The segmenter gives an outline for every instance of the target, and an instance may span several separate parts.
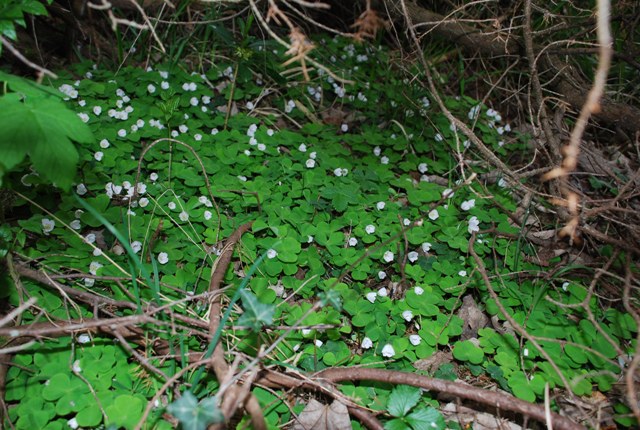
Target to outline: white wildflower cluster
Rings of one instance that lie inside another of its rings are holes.
[[[317,87],[309,86],[307,87],[307,91],[309,95],[313,97],[316,102],[320,102],[322,98],[322,90],[321,86],[318,85]]]
[[[186,83],[183,83],[182,88],[185,91],[190,92],[188,91],[192,92],[197,90],[197,84],[193,82],[188,83],[184,82]]]
[[[77,90],[74,86],[67,84],[63,84],[57,89],[66,96],[66,99],[76,99],[79,95],[78,91]]]
[[[294,101],[292,100],[288,100],[284,108],[285,113],[290,113],[295,109],[296,105]]]
[[[135,185],[125,179],[121,185],[117,185],[112,182],[108,182],[105,186],[106,195],[111,199],[120,198],[123,200],[131,199],[136,193],[140,196],[145,194],[147,190],[147,185],[140,182]],[[143,207],[148,204],[148,199],[144,198],[137,202],[132,200],[131,205],[133,207],[137,207],[139,203]]]
[[[224,70],[220,73],[221,78],[222,77],[226,77],[228,79],[233,80],[233,68],[230,66],[229,66]]]
[[[348,172],[348,169],[344,168],[335,168],[333,174],[337,177],[342,177],[347,176]]]

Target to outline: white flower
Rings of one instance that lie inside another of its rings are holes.
[[[466,270],[462,270],[458,272],[458,275],[462,277],[466,277],[467,275],[467,274]]]
[[[96,239],[96,237],[94,233],[90,233],[85,236],[84,241],[89,244],[95,243]]]
[[[203,215],[205,220],[210,220],[212,217],[212,212],[211,212],[207,210],[205,210]]]
[[[103,254],[102,250],[98,248],[94,248],[92,254],[97,257],[102,255]]]
[[[213,128],[211,131],[211,135],[215,135],[219,133],[217,132],[219,132],[217,128]]]
[[[246,103],[246,108],[249,110],[253,110],[255,106],[253,102],[250,101]]]
[[[375,226],[371,224],[370,224],[365,227],[365,232],[368,234],[373,234],[375,231]]]
[[[178,128],[181,133],[185,133],[189,130],[187,126],[185,124],[181,124]]]
[[[341,127],[341,131],[343,132],[347,132],[349,128],[348,124],[342,124]]]
[[[422,295],[424,293],[424,289],[422,287],[418,286],[414,287],[414,289],[415,295]]]
[[[403,221],[403,225],[405,226],[409,226],[411,224],[411,220],[407,219],[409,218],[404,218]]]
[[[375,292],[370,292],[366,294],[366,299],[372,303],[374,303],[376,299],[377,295],[377,293]]]
[[[133,252],[137,254],[142,248],[142,243],[139,241],[135,241],[131,243],[131,247],[133,251]]]
[[[370,349],[373,345],[373,343],[371,339],[367,337],[366,337],[362,340],[361,344],[361,348],[364,349]]]
[[[84,280],[85,286],[90,287],[92,287],[95,283],[95,279],[93,278],[84,278]]]
[[[464,201],[462,202],[461,207],[462,210],[467,211],[474,207],[475,207],[475,199],[469,199],[471,200]]]
[[[307,168],[314,168],[316,163],[314,159],[310,159],[306,160],[306,164],[305,162]]]
[[[388,292],[386,288],[385,287],[381,287],[377,292],[378,295],[382,297],[386,297],[388,296]]]
[[[428,217],[433,221],[437,220],[439,218],[439,214],[437,210],[438,209],[434,209],[429,212]]]
[[[127,131],[124,129],[120,129],[117,133],[119,137],[125,137],[127,135]]]
[[[387,156],[383,156],[380,158],[381,164],[386,165],[389,163],[389,158]]]
[[[181,211],[181,213],[179,215],[179,219],[184,222],[186,222],[189,218],[189,214],[185,211]]]
[[[76,219],[70,222],[70,227],[75,230],[79,230],[81,229],[81,225],[80,220]]]
[[[452,189],[448,188],[442,192],[442,197],[445,198],[452,198],[454,195],[455,194]]]
[[[302,152],[306,152],[307,151],[307,147],[306,144],[302,143],[301,143],[298,148],[298,150]]]
[[[276,257],[277,255],[277,251],[273,249],[269,249],[267,252],[267,258],[272,259]]]
[[[385,271],[379,271],[378,274],[378,278],[381,280],[385,279],[387,275]]]
[[[105,154],[101,151],[97,151],[94,155],[95,160],[100,161],[101,161],[104,155]]]
[[[64,84],[57,89],[69,98],[74,99],[78,98],[78,91],[72,86],[68,84]]]
[[[74,214],[75,218],[80,219],[82,215],[84,212],[83,210],[79,209],[74,212]]]
[[[527,357],[529,354],[529,350],[526,348],[524,348],[523,351],[523,356]]]
[[[98,270],[104,266],[100,263],[95,261],[92,261],[90,264],[89,269],[90,273],[95,276],[96,275]]]
[[[444,140],[443,136],[439,133],[438,132],[435,136],[435,140],[438,142],[440,142]]]
[[[309,336],[311,334],[312,330],[310,329],[302,329],[301,332],[303,336]]]
[[[391,344],[387,344],[383,347],[382,352],[382,356],[384,357],[391,358],[395,355],[395,351],[392,345]]]
[[[202,139],[202,135],[200,134],[196,134],[195,133],[194,138],[197,141],[201,141]]]
[[[308,235],[307,239],[307,243],[313,243],[314,241],[314,237],[310,235]]]
[[[418,166],[418,168],[419,172],[423,174],[427,172],[428,170],[428,168],[427,163],[420,163]]]
[[[353,247],[357,245],[358,241],[355,237],[350,237],[348,241],[349,246],[351,246]]]
[[[88,114],[84,113],[77,113],[78,117],[84,122],[87,123],[89,121],[89,117]]]
[[[567,291],[568,288],[570,284],[569,282],[564,282],[562,285],[562,289],[563,291]]]
[[[508,184],[506,180],[504,178],[500,178],[498,182],[498,186],[502,188],[506,188]]]
[[[76,417],[73,418],[67,421],[67,423],[70,428],[74,430],[78,428],[79,426],[78,422]]]
[[[55,221],[47,218],[43,218],[41,222],[42,224],[43,234],[47,235],[54,229],[55,225]]]
[[[489,117],[494,117],[499,114],[494,110],[490,108],[490,109],[487,110],[486,115]]]
[[[257,148],[257,149],[261,151],[265,151],[266,149],[266,145],[262,143],[258,143]]]
[[[506,124],[504,127],[504,131],[506,132],[510,132],[511,131],[511,127],[510,124]]]
[[[157,259],[159,263],[163,265],[167,263],[169,261],[168,254],[165,252],[160,252],[158,255]]]
[[[176,207],[176,203],[172,201],[168,203],[168,207],[170,210],[174,210]]]
[[[413,318],[414,315],[413,315],[412,311],[408,310],[406,310],[402,312],[402,317],[405,321],[410,322]]]
[[[102,113],[102,107],[98,106],[94,106],[92,110],[95,115],[98,116]]]
[[[152,172],[149,177],[152,182],[158,181],[157,180],[158,178],[158,174],[156,172]]]
[[[316,347],[320,348],[321,346],[322,348],[323,342],[321,340],[317,339],[316,339],[314,343],[315,343]]]
[[[377,202],[376,207],[378,210],[382,210],[384,209],[386,204],[384,203],[386,202],[379,201],[381,202]]]
[[[478,232],[479,230],[479,221],[477,217],[476,216],[472,216],[469,220],[468,225],[468,231],[470,234],[474,232]]]
[[[82,184],[78,184],[76,188],[76,191],[78,195],[83,195],[87,193],[87,189],[85,185],[81,183]]]
[[[416,261],[417,261],[418,257],[419,256],[417,252],[414,251],[407,253],[407,257],[410,262],[413,263]]]
[[[409,340],[411,344],[415,346],[419,345],[421,341],[421,337],[418,335],[414,334],[409,336]]]
[[[472,107],[469,112],[468,115],[469,120],[471,120],[473,121],[478,115],[480,111],[481,107],[480,105],[475,105],[477,106]]]
[[[144,208],[145,207],[149,204],[149,199],[145,197],[141,198],[140,199],[138,202],[140,207]]]
[[[99,144],[101,148],[105,149],[109,147],[110,146],[110,142],[106,139],[102,139]]]
[[[317,156],[317,153],[314,151],[310,153],[309,156],[310,158],[315,160]]]
[[[156,87],[152,84],[149,84],[147,87],[147,91],[152,94],[156,91]]]
[[[89,343],[91,340],[90,336],[87,334],[80,334],[77,338],[77,342],[82,344]]]
[[[334,172],[334,175],[338,177],[342,176],[342,169],[340,168],[335,168],[333,174]]]
[[[376,146],[375,148],[374,146],[373,153],[376,157],[380,156],[381,152],[381,148],[378,146]]]
[[[394,259],[394,254],[390,251],[386,251],[383,256],[384,261],[388,263],[392,262]]]
[[[168,72],[166,71],[158,71],[158,72],[162,79],[167,79],[168,77]]]

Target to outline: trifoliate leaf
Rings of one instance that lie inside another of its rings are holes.
[[[181,398],[175,401],[167,407],[167,411],[176,417],[180,422],[182,430],[205,430],[211,424],[216,423],[220,423],[224,421],[224,417],[217,405],[216,399],[212,397],[206,398],[199,402],[195,396],[190,391],[186,391]]]
[[[260,303],[255,295],[247,290],[242,290],[241,295],[244,312],[238,320],[238,324],[242,326],[247,326],[254,330],[259,330],[262,326],[272,324],[275,307],[276,306]]]

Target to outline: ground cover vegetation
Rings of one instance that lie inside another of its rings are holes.
[[[16,429],[119,428],[337,428],[435,429],[511,425],[572,428],[637,425],[637,243],[600,232],[603,225],[581,217],[570,203],[601,192],[600,214],[617,208],[632,211],[634,179],[623,170],[568,181],[570,156],[554,158],[553,145],[534,146],[538,129],[490,97],[471,97],[465,87],[483,85],[477,80],[461,78],[455,90],[433,91],[455,76],[418,60],[403,57],[382,35],[393,30],[364,2],[353,34],[303,33],[274,2],[263,6],[252,1],[229,17],[219,7],[179,5],[172,22],[194,13],[215,22],[184,33],[142,15],[154,32],[121,20],[128,11],[110,8],[106,18],[118,24],[112,60],[89,58],[69,64],[39,82],[2,71],[3,92],[0,98],[2,217],[1,235],[3,319],[0,325],[0,378],[3,426]],[[0,11],[2,43],[13,51],[23,14],[44,15],[47,11],[40,2],[14,1]],[[623,218],[611,218],[618,233],[636,234]],[[313,7],[297,19],[323,26]],[[437,45],[424,58],[437,63],[447,48]],[[556,172],[554,161],[561,166],[553,181],[539,182],[540,173]],[[524,175],[515,166],[536,165],[535,175]],[[576,184],[588,184],[590,190],[576,197]],[[561,117],[570,132],[580,122]],[[155,48],[142,54],[131,49],[147,44]],[[420,14],[404,10],[401,15],[418,21]],[[267,20],[276,17],[289,35]],[[597,64],[588,61],[582,68],[592,73]],[[534,163],[543,152],[549,165]],[[629,72],[615,64],[619,77]],[[570,243],[555,238],[558,230]]]

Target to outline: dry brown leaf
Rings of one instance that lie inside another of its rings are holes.
[[[335,399],[330,405],[325,405],[314,399],[311,399],[303,411],[301,412],[291,430],[349,430],[352,428],[349,414],[346,406]]]

